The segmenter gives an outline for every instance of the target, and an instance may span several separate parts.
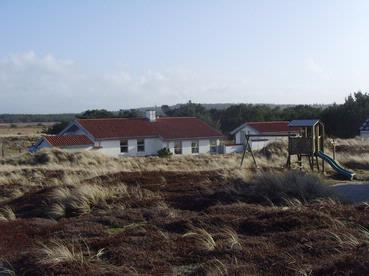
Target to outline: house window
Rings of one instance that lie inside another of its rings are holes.
[[[217,153],[217,141],[215,140],[210,140],[210,153]]]
[[[137,142],[137,151],[140,152],[145,152],[145,146],[144,139],[138,139]]]
[[[193,141],[191,142],[192,154],[196,154],[199,153],[199,142],[197,141]]]
[[[180,141],[175,141],[174,149],[174,153],[177,154],[182,154],[182,142]]]
[[[121,140],[120,143],[120,152],[123,153],[127,153],[128,151],[128,140]]]

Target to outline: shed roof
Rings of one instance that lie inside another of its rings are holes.
[[[248,122],[244,123],[261,133],[272,133],[287,132],[289,131],[288,124],[290,122],[286,121],[267,121],[265,122]]]
[[[290,127],[311,127],[315,125],[321,121],[318,119],[303,119],[301,120],[293,120],[287,125]]]
[[[260,133],[266,133],[264,134],[273,133],[277,134],[279,133],[284,134],[292,131],[296,131],[299,129],[297,128],[292,128],[292,129],[288,127],[289,123],[288,121],[260,121],[258,122],[246,122],[234,130],[230,132],[232,135],[242,129],[246,126],[248,126],[254,129]]]

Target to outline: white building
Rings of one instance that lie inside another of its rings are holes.
[[[288,127],[289,121],[267,121],[265,122],[246,122],[229,133],[234,137],[235,144],[226,147],[225,150],[226,153],[235,152],[239,152],[243,151],[244,147],[245,139],[246,134],[254,135],[258,135],[258,137],[250,137],[249,142],[253,150],[258,150],[263,148],[269,143],[278,140],[288,139],[286,136],[292,129]],[[272,137],[267,135],[273,135]]]
[[[365,138],[369,138],[369,118],[366,119],[366,120],[360,128],[360,137]]]
[[[50,136],[43,137],[34,147],[35,151],[45,147],[57,146],[67,150],[88,150],[93,149],[110,156],[143,156],[156,155],[159,150],[163,148],[167,148],[175,155],[218,153],[223,135],[199,119],[194,117],[156,117],[155,111],[147,111],[145,118],[114,118],[92,119],[78,119],[73,122],[58,135],[51,139],[58,140],[63,140],[63,144],[54,144],[50,142]],[[79,137],[77,140],[70,137]]]

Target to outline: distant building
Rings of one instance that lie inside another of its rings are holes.
[[[360,137],[365,138],[369,138],[369,116],[365,121],[360,128]]]
[[[222,133],[216,130],[197,118],[193,117],[157,117],[155,111],[147,111],[145,118],[114,118],[92,119],[78,119],[73,122],[58,135],[54,136],[45,136],[32,147],[30,151],[36,151],[46,147],[58,147],[70,151],[96,150],[111,156],[143,156],[156,155],[159,150],[163,148],[167,148],[175,155],[192,155],[212,153],[219,153],[220,143],[223,137]]]

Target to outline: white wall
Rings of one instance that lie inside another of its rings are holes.
[[[203,140],[199,140],[199,153],[201,154],[205,154],[210,153],[210,140],[208,139],[201,139]]]
[[[158,138],[144,138],[145,146],[145,152],[137,152],[137,139],[128,139],[128,153],[120,153],[120,140],[103,140],[98,143],[101,147],[99,150],[100,152],[110,156],[141,156],[156,155],[158,150],[160,150],[163,146],[162,141]]]
[[[156,155],[158,151],[164,147],[164,144],[162,140],[158,138],[147,138],[149,139],[145,139],[145,154],[148,155]]]
[[[92,146],[84,146],[80,145],[82,146],[76,146],[64,147],[60,148],[68,152],[79,152],[88,150],[92,149]]]
[[[242,144],[244,141],[244,134],[259,134],[259,132],[254,129],[247,126],[245,126],[245,127],[239,130],[235,135],[235,143],[238,144]],[[243,135],[240,134],[243,132]]]
[[[224,154],[234,153],[238,153],[243,152],[244,148],[245,147],[241,144],[237,144],[239,145],[228,145],[224,146]]]
[[[250,137],[249,141],[253,150],[259,150],[266,146],[268,144],[275,141],[282,140],[287,140],[288,138],[284,136],[269,137],[267,136],[262,136],[258,137]],[[241,137],[241,132],[244,131],[244,134],[260,134],[260,133],[252,128],[245,126],[244,128],[235,133],[235,144],[243,144],[244,141]]]
[[[182,142],[182,155],[195,155],[198,153],[193,154],[192,151],[192,141],[197,141],[199,144],[199,154],[209,154],[210,152],[210,139],[192,139],[190,140],[181,140]],[[167,141],[163,142],[163,147],[167,147],[174,155],[174,148],[175,142],[173,141]],[[220,144],[220,140],[216,139],[218,147]]]
[[[118,140],[101,140],[103,141],[99,141],[94,145],[101,147],[97,150],[100,152],[107,155],[112,156],[118,156],[120,153],[120,141]]]
[[[182,140],[182,154],[185,155],[191,155],[192,153],[192,140]]]

